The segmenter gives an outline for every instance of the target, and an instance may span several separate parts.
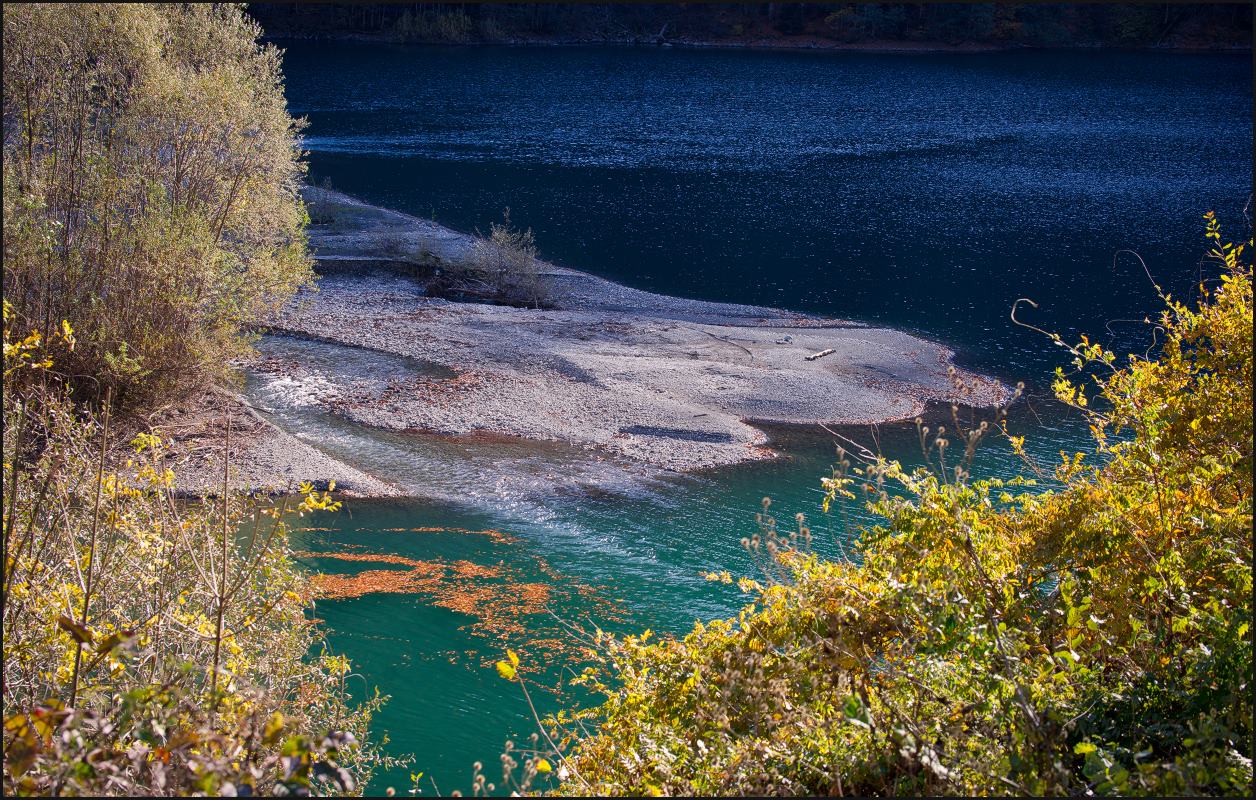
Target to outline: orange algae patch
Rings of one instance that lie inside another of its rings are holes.
[[[544,613],[551,591],[547,585],[534,583],[499,584],[460,586],[448,591],[438,592],[433,600],[435,605],[479,618],[474,626],[501,638],[505,636],[526,634],[530,628],[524,624],[523,617]]]
[[[502,531],[491,529],[476,530],[457,527],[425,526],[418,527],[399,527],[378,529],[386,532],[411,533],[452,533],[468,535],[480,535],[485,536],[497,543],[511,543],[517,541],[516,537]]]
[[[432,605],[472,617],[466,628],[494,640],[493,653],[507,646],[534,653],[540,660],[580,658],[585,655],[583,647],[556,627],[546,614],[552,605],[562,605],[578,597],[580,607],[596,607],[604,620],[622,618],[621,608],[599,596],[595,588],[573,581],[560,573],[542,559],[536,559],[537,568],[551,582],[524,581],[518,570],[503,565],[493,566],[467,561],[422,561],[392,554],[300,551],[294,555],[310,558],[324,558],[363,563],[395,564],[406,569],[371,569],[349,574],[319,574],[312,577],[310,588],[316,598],[342,600],[376,593],[425,595]]]
[[[379,531],[393,533],[447,533],[465,535],[485,536],[495,543],[504,544],[512,543],[517,541],[517,537],[505,532],[495,529],[472,529],[459,527],[437,526],[419,526],[413,527],[369,528],[343,529],[335,527],[320,527],[302,526],[302,530],[314,532],[335,532],[343,530],[352,530],[356,532],[370,532]]]
[[[502,574],[500,568],[487,566],[464,560],[460,560],[453,563],[451,567],[460,577],[469,578],[477,578],[498,577]]]
[[[549,600],[549,587],[542,584],[510,584],[510,593],[501,593],[501,586],[491,585],[456,586],[450,590],[436,593],[435,605],[477,618],[473,626],[487,633],[495,634],[497,638],[528,633],[529,627],[524,622],[524,618],[536,614],[544,613],[546,600]],[[519,589],[525,589],[527,594],[519,593]]]
[[[351,575],[337,575],[321,574],[313,577],[312,581],[318,597],[328,599],[344,599],[356,597],[371,593],[402,593],[412,591],[412,575],[409,571],[387,570],[369,570]]]
[[[387,563],[393,563],[418,568],[424,566],[431,562],[424,562],[400,556],[387,554],[353,553],[324,553],[309,551],[294,551],[292,556],[302,558],[328,558],[340,560],[353,561]]]

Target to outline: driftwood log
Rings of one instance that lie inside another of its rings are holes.
[[[813,361],[833,353],[835,352],[835,348],[829,348],[807,356],[804,359],[808,361]]]

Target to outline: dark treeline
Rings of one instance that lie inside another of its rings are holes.
[[[913,42],[948,45],[1174,47],[1250,47],[1253,18],[1251,4],[1020,4],[870,3],[614,4],[541,3],[495,4],[425,3],[321,4],[252,3],[248,9],[271,37],[364,37],[417,42],[574,42],[803,44],[817,46],[878,42]]]

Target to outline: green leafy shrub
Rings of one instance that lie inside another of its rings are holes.
[[[683,639],[595,635],[606,660],[577,681],[606,695],[601,707],[560,714],[544,727],[565,792],[588,794],[1049,794],[1248,795],[1252,782],[1252,246],[1226,244],[1211,213],[1207,231],[1221,275],[1192,308],[1166,295],[1157,327],[1163,346],[1155,359],[1132,356],[1120,366],[1114,354],[1084,339],[1070,347],[1075,373],[1057,372],[1055,393],[1091,421],[1094,451],[1062,458],[1053,491],[1036,491],[1031,480],[971,480],[951,466],[911,472],[871,455],[823,482],[831,502],[852,501],[861,490],[884,522],[862,533],[854,561],[827,561],[810,552],[807,527],[781,534],[768,514],[748,549],[768,559],[768,581],[741,581],[755,599],[736,618],[699,624]],[[941,429],[925,444],[938,456],[963,446],[974,431]]]
[[[255,43],[261,30],[235,5],[157,4],[18,4],[5,8],[3,36],[3,288],[15,314],[10,322],[16,331],[49,330],[66,318],[80,329],[77,349],[51,352],[60,372],[81,388],[80,400],[111,387],[117,402],[141,402],[222,372],[225,361],[244,351],[239,328],[277,307],[313,277],[304,236],[305,213],[297,190],[303,175],[298,135],[300,124],[286,112],[278,50]]]

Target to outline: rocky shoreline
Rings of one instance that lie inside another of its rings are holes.
[[[401,490],[334,458],[280,428],[259,414],[247,399],[232,391],[212,389],[196,392],[146,421],[146,427],[160,432],[167,445],[163,464],[175,472],[177,494],[184,497],[219,496],[222,490],[224,457],[229,457],[228,490],[278,495],[295,492],[304,480],[325,491],[334,482],[337,493],[352,497],[401,496]],[[227,438],[227,419],[232,430]],[[118,453],[119,461],[126,453]]]
[[[302,294],[269,324],[270,332],[352,349],[352,359],[313,359],[291,354],[259,358],[246,367],[284,390],[289,399],[363,426],[446,437],[497,436],[560,442],[659,472],[687,472],[775,457],[757,423],[812,424],[864,424],[914,417],[932,400],[987,407],[1007,400],[1007,388],[993,380],[954,368],[948,348],[898,331],[761,307],[688,300],[631,289],[588,274],[538,261],[535,265],[547,299],[541,310],[428,297],[423,277],[468,257],[475,239],[424,220],[369,205],[329,190],[310,188],[306,198],[316,212],[309,238],[323,275],[317,291]],[[338,486],[358,495],[396,494],[396,487],[327,456],[252,412],[259,427],[233,449],[241,484],[253,488],[290,486],[302,480],[336,480]],[[211,487],[222,481],[219,469],[180,475],[181,488]]]

